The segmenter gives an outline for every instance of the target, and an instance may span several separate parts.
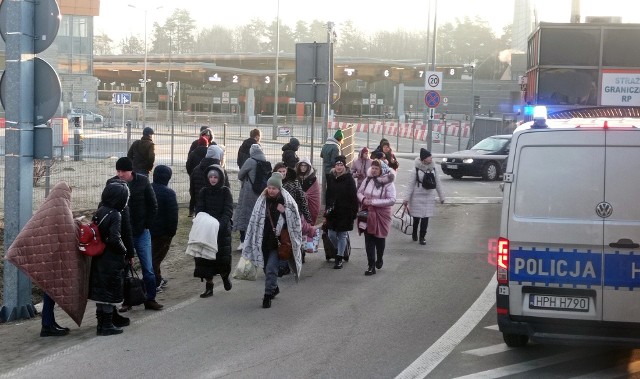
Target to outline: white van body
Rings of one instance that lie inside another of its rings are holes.
[[[531,340],[560,343],[586,343],[640,346],[640,199],[640,130],[628,124],[581,127],[564,122],[564,126],[516,131],[513,136],[505,174],[498,257],[497,311],[499,328],[508,346],[522,346]]]

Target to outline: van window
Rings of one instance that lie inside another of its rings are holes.
[[[518,217],[556,219],[594,219],[594,208],[589,206],[579,207],[575,204],[597,204],[603,200],[604,188],[603,178],[604,166],[604,148],[595,146],[528,146],[520,149],[519,158],[514,169],[516,179],[514,215]]]

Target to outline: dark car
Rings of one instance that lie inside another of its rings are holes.
[[[441,166],[443,173],[451,176],[455,179],[459,179],[465,176],[481,177],[485,180],[498,180],[503,173],[506,167],[506,162],[512,135],[494,135],[486,138],[480,141],[470,149],[453,153],[442,159]]]

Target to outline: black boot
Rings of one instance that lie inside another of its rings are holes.
[[[339,256],[336,256],[335,260],[335,264],[333,268],[336,269],[342,269],[343,267],[343,257]]]
[[[426,245],[426,231],[424,232],[420,232],[420,237],[419,244],[422,245]]]
[[[102,326],[103,322],[102,317],[102,312],[98,309],[96,309],[97,328],[97,335],[101,335],[102,331]]]
[[[229,275],[226,275],[222,277],[223,284],[225,291],[230,291],[232,288],[232,283],[230,282]]]
[[[276,297],[280,292],[279,288],[277,285],[272,295],[271,296],[272,299]]]
[[[129,326],[130,324],[130,319],[126,317],[119,315],[119,314],[116,308],[114,307],[113,311],[112,320],[114,326],[118,327],[122,327]]]
[[[375,263],[375,267],[378,269],[381,269],[383,265],[383,253],[381,252],[377,252],[377,259]]]
[[[269,308],[271,307],[271,303],[273,296],[271,295],[265,294],[263,300],[262,307],[265,308]]]
[[[41,328],[40,336],[43,337],[58,336],[62,336],[66,335],[70,332],[69,331],[64,329],[65,328],[59,328],[54,325],[46,326],[43,325]]]
[[[414,241],[418,241],[418,223],[413,222],[415,223],[411,226],[413,227],[412,234],[412,240]]]
[[[375,275],[376,274],[376,270],[374,265],[369,265],[368,269],[366,270],[364,275],[367,276]]]
[[[119,334],[123,333],[123,329],[122,329],[113,325],[113,312],[101,312],[102,316],[102,325],[97,335],[104,336]]]
[[[205,291],[201,294],[200,295],[201,298],[205,298],[209,297],[213,295],[213,288],[214,284],[212,283],[206,282],[205,285]]]

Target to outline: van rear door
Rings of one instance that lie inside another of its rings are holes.
[[[602,319],[602,265],[604,220],[596,215],[595,209],[605,198],[604,172],[605,168],[605,134],[603,129],[584,130],[541,130],[517,133],[511,145],[515,151],[513,165],[513,181],[510,187],[509,205],[510,209],[507,227],[510,248],[509,257],[509,315],[522,316],[588,320],[597,321]]]
[[[605,200],[596,211],[600,213],[604,220],[604,256],[603,321],[640,322],[640,249],[638,245],[640,241],[640,202],[638,195],[640,191],[640,130],[608,129],[606,133]]]

